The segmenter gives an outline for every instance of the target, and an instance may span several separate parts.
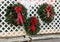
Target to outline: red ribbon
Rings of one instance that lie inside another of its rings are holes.
[[[47,15],[48,19],[49,18],[51,14],[50,11],[51,13],[52,7],[53,6],[49,5],[46,7]]]
[[[35,28],[35,27],[37,20],[35,17],[31,17],[31,22],[30,20],[31,27],[30,25],[30,30],[34,32],[36,31]]]
[[[22,9],[22,6],[17,6],[16,5],[15,10],[17,14],[17,19],[16,23],[19,25],[21,22],[23,26],[23,23],[24,25],[21,13]]]

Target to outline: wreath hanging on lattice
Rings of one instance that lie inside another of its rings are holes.
[[[55,13],[54,8],[52,5],[45,3],[44,2],[41,6],[40,4],[37,12],[43,22],[44,21],[45,23],[49,23],[52,22],[52,21],[54,18]]]
[[[26,34],[33,35],[34,35],[38,33],[40,29],[39,25],[40,27],[39,20],[35,17],[33,16],[27,19],[26,20],[25,24],[24,24],[26,32],[28,33]]]
[[[17,25],[21,25],[21,27],[24,23],[27,15],[27,9],[22,5],[18,3],[19,4],[9,4],[11,5],[7,6],[6,13],[5,17],[6,15],[6,22],[11,23],[9,24],[13,24],[17,26]]]

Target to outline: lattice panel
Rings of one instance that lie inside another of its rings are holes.
[[[17,3],[17,0],[3,0],[0,4],[0,37],[4,37],[11,36],[22,36],[26,34],[23,28],[23,26],[21,27],[22,26],[17,26],[17,27],[11,24],[5,22],[6,17],[5,16],[6,12],[5,11],[8,5],[9,7],[10,4]]]
[[[59,17],[60,13],[59,10],[60,12],[60,1],[58,0],[53,0],[52,4],[51,2],[47,0],[42,0],[44,1],[40,0],[1,0],[0,5],[0,37],[5,37],[18,36],[26,35],[26,33],[24,29],[24,26],[20,27],[22,26],[17,26],[17,27],[13,25],[6,22],[5,21],[6,17],[5,16],[6,12],[5,11],[7,7],[8,5],[9,7],[9,4],[17,3],[18,2],[25,6],[26,7],[28,11],[27,10],[28,15],[27,13],[27,18],[31,17],[32,16],[36,16],[39,20],[41,25],[40,26],[41,29],[39,33],[38,31],[38,34],[43,34],[56,33],[60,33],[60,15]],[[39,4],[45,3],[45,2],[49,3],[50,2],[55,8],[56,16],[55,14],[54,19],[50,24],[45,24],[47,23],[42,22],[37,13],[37,8],[39,8]],[[27,6],[28,6],[28,7],[27,8]]]

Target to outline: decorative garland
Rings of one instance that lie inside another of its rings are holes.
[[[32,16],[31,18],[27,19],[24,25],[25,27],[25,31],[26,29],[27,34],[32,35],[37,34],[37,31],[38,33],[40,29],[39,25],[40,26],[38,19],[36,17]]]
[[[10,6],[7,6],[6,13],[5,17],[6,15],[6,22],[13,24],[17,26],[18,25],[22,25],[20,26],[24,25],[25,20],[27,15],[27,9],[22,5],[18,3],[19,4],[13,4],[15,5],[10,4]]]
[[[40,4],[38,11],[37,10],[38,15],[40,15],[41,20],[45,22],[45,23],[49,23],[52,22],[53,18],[54,19],[55,12],[54,11],[54,7],[52,5],[45,3],[41,5]]]

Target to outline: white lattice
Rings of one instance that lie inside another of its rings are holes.
[[[18,25],[17,27],[11,24],[9,24],[6,22],[5,21],[6,17],[5,16],[6,12],[5,11],[7,7],[7,5],[8,7],[11,2],[11,4],[19,2],[20,3],[26,7],[28,11],[27,10],[28,15],[27,13],[27,18],[31,17],[32,16],[36,16],[39,20],[41,25],[40,26],[41,29],[39,33],[37,34],[43,34],[56,33],[60,33],[60,15],[59,17],[60,13],[60,1],[56,0],[53,0],[53,2],[51,2],[47,0],[29,0],[31,1],[27,0],[1,0],[0,5],[0,37],[5,37],[18,36],[26,35],[26,33],[24,29],[24,26],[20,27],[22,26],[19,27]],[[43,23],[39,17],[37,13],[37,8],[39,8],[39,4],[45,3],[46,2],[52,4],[55,8],[56,15],[54,16],[54,20],[49,24]]]

